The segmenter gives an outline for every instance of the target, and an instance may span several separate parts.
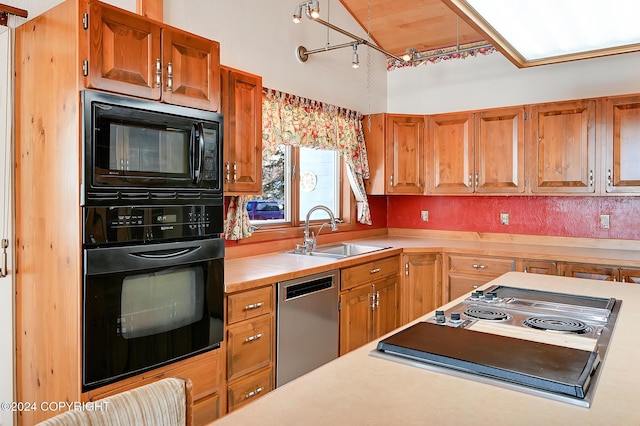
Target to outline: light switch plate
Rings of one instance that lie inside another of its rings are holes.
[[[503,225],[509,225],[509,213],[500,213],[500,224]]]
[[[610,215],[606,214],[602,214],[601,216],[600,214],[600,227],[603,229],[609,229],[610,227]]]
[[[421,220],[425,222],[428,222],[429,217],[428,216],[429,212],[425,210],[424,210],[422,211],[421,212]]]

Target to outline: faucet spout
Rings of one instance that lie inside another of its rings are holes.
[[[329,225],[332,231],[336,231],[338,228],[337,221],[332,211],[327,207],[323,205],[316,205],[309,210],[306,216],[305,223],[304,235],[303,248],[305,252],[309,252],[315,250],[316,246],[316,241],[317,235],[314,235],[309,229],[310,225],[309,223],[311,214],[317,210],[323,210],[329,215],[330,221]],[[318,236],[322,228],[326,224],[322,224],[318,231]]]

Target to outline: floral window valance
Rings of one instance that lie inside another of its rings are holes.
[[[358,222],[371,225],[371,217],[364,187],[364,179],[369,177],[369,170],[362,124],[362,115],[358,112],[263,87],[262,117],[263,123],[263,150],[268,154],[274,153],[278,145],[283,144],[317,149],[338,151],[344,158],[347,165],[351,185],[358,203]]]

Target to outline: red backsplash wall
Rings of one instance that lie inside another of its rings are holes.
[[[520,196],[516,197],[484,196],[387,196],[387,205],[386,226],[393,228],[406,228],[539,235],[640,240],[640,197],[566,197]],[[610,214],[610,229],[600,228],[600,214]],[[381,216],[381,211],[373,211],[381,208],[381,203],[377,199],[371,204],[373,220]],[[500,225],[500,213],[509,213],[509,225]],[[421,222],[421,210],[429,210],[429,222]]]

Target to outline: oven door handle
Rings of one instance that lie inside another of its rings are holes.
[[[192,176],[192,183],[197,184],[201,182],[202,178],[202,171],[204,159],[205,142],[204,137],[204,122],[199,122],[192,126],[191,134]]]
[[[188,248],[179,250],[156,251],[152,252],[148,252],[130,253],[131,257],[132,256],[148,259],[164,259],[173,258],[185,255],[199,249],[197,247]]]

